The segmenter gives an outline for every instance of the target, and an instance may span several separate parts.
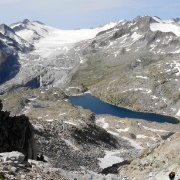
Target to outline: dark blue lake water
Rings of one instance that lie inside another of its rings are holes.
[[[111,105],[102,101],[95,97],[90,94],[86,94],[82,96],[70,96],[69,99],[72,104],[76,106],[81,106],[86,109],[90,109],[93,112],[97,114],[109,114],[115,116],[117,116],[123,118],[128,118],[141,119],[163,123],[165,122],[174,124],[178,124],[179,122],[176,118],[172,117],[166,116],[150,113],[145,113],[132,111],[127,109]]]

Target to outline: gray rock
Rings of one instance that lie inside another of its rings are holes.
[[[12,166],[16,165],[15,164],[14,161],[6,161],[6,163]]]
[[[25,158],[24,154],[21,153],[16,151],[12,151],[14,152],[4,153],[0,153],[0,157],[1,156],[5,158],[9,159],[13,158],[14,159],[20,163],[22,163],[23,162]],[[10,162],[14,162],[12,161],[6,161],[9,163]]]
[[[24,180],[26,179],[26,175],[22,174],[24,175],[21,175],[21,179]]]
[[[13,172],[17,172],[18,168],[14,167],[11,167],[11,169]]]

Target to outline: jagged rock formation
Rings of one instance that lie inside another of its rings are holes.
[[[34,133],[31,125],[28,118],[24,115],[12,117],[8,116],[11,114],[8,112],[6,112],[2,111],[3,106],[0,100],[0,152],[5,152],[18,151],[23,153],[26,157],[26,159],[30,158],[31,159],[36,159],[36,149],[34,139]]]

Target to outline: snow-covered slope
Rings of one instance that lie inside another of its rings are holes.
[[[75,43],[80,41],[94,38],[98,32],[99,33],[101,30],[101,28],[96,28],[98,29],[89,29],[71,30],[66,30],[52,29],[52,31],[44,38],[43,38],[38,42],[34,44],[36,48],[35,54],[36,53],[37,53],[42,57],[46,58],[52,54],[61,52],[65,52],[69,50]]]
[[[1,39],[4,43],[5,45],[10,46],[11,46],[11,48],[9,47],[8,53],[9,52],[15,50],[15,49],[18,50],[25,52],[25,51],[32,50],[33,46],[25,40],[16,34],[15,31],[8,26],[4,24],[1,24],[0,27],[0,33],[2,34],[2,38]],[[6,49],[8,49],[7,47]]]
[[[150,25],[150,29],[153,31],[169,32],[173,32],[175,35],[180,36],[180,26],[179,22],[177,22],[174,20],[166,20],[164,21],[156,17],[153,17],[154,20],[158,22],[151,23]]]
[[[26,19],[24,21],[16,23],[11,25],[11,28],[21,37],[34,45],[36,48],[35,54],[37,55],[37,54],[41,56],[42,58],[46,58],[51,55],[60,51],[61,52],[66,52],[71,46],[77,42],[84,40],[91,39],[95,37],[98,32],[114,27],[117,23],[113,23],[111,22],[102,26],[102,27],[97,28],[93,29],[88,29],[68,30],[62,30],[51,27],[37,21],[32,21],[32,22]]]
[[[106,30],[112,28],[117,25],[120,21],[118,22],[111,22],[111,21],[107,23],[98,27],[102,30]],[[120,20],[123,21],[125,20]]]
[[[48,35],[51,30],[52,32],[53,27],[48,26],[40,22],[36,21],[34,21],[32,22],[27,19],[25,19],[25,20],[21,22],[15,23],[9,26],[17,33],[15,34],[17,34],[22,38],[31,43],[34,43],[35,40],[39,40],[39,39]]]

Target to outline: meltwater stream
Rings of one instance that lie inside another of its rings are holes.
[[[128,118],[141,119],[163,123],[168,123],[177,124],[179,123],[178,119],[177,119],[173,117],[160,115],[152,113],[145,113],[132,111],[127,109],[111,105],[102,101],[88,93],[89,94],[85,94],[82,96],[69,96],[69,99],[72,104],[76,106],[81,106],[86,109],[90,109],[93,112],[97,114],[109,114],[115,116],[117,116],[123,118]]]

